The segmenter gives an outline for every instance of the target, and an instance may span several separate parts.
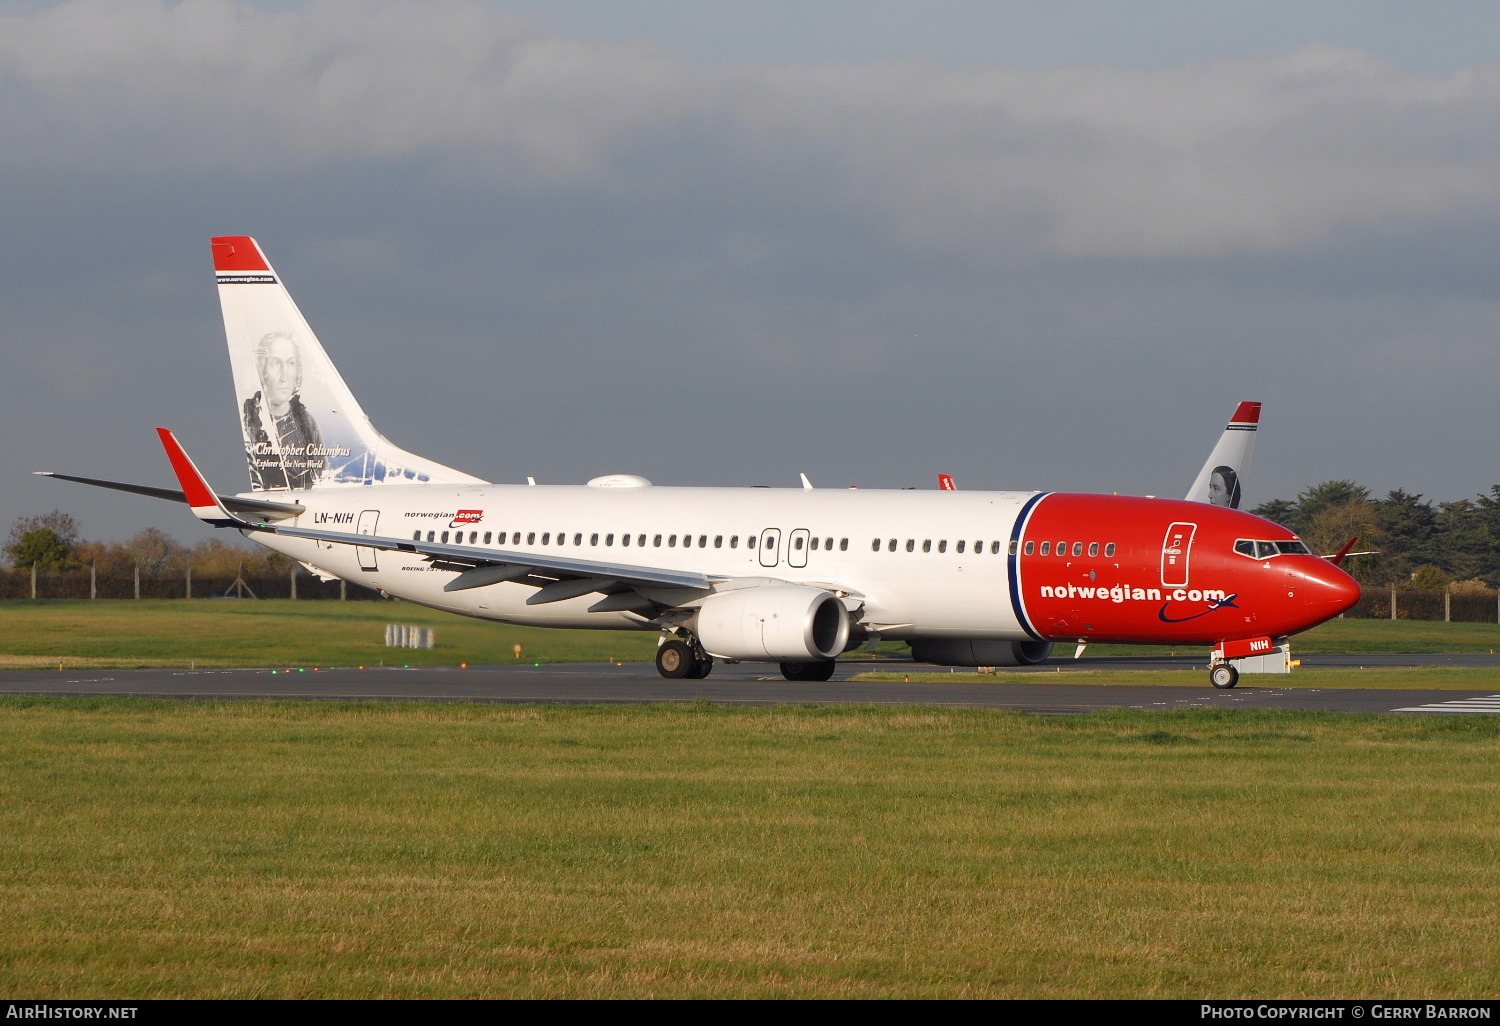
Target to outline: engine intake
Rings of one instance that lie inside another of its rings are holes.
[[[1041,662],[1050,656],[1053,646],[1052,642],[961,638],[919,638],[910,642],[913,657],[916,661],[949,666],[1010,666],[1029,665]]]
[[[730,660],[773,661],[830,660],[843,651],[850,634],[849,618],[842,602],[829,591],[794,585],[769,585],[713,594],[699,608],[695,630],[701,646],[713,656]]]

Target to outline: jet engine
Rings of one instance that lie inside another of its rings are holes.
[[[822,661],[832,659],[844,650],[850,631],[849,618],[842,602],[829,591],[794,585],[769,585],[713,594],[699,608],[694,629],[702,648],[715,657],[733,660],[764,661]]]
[[[909,642],[915,661],[950,666],[1015,666],[1039,663],[1050,656],[1054,645],[1050,642],[960,638],[920,638]]]

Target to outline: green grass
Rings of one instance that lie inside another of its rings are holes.
[[[657,636],[647,632],[555,630],[512,626],[467,618],[402,602],[197,600],[25,600],[0,602],[0,667],[52,666],[81,667],[374,665],[382,661],[414,665],[517,662],[513,646],[520,643],[525,662],[652,660]],[[436,644],[432,650],[385,648],[385,626],[388,622],[434,627]]]
[[[907,708],[560,707],[31,699],[0,699],[0,901],[6,912],[0,991],[40,998],[577,997],[950,997],[1489,998],[1500,989],[1500,719],[1479,717],[1403,718],[1260,712],[1112,713],[1050,719],[995,711]]]
[[[470,619],[402,602],[250,600],[0,600],[0,668],[62,666],[69,668],[155,666],[353,666],[395,661],[412,665],[515,663],[514,645],[521,644],[523,661],[650,661],[656,648],[654,632],[556,630],[520,627]],[[1334,620],[1293,639],[1293,654],[1369,652],[1490,652],[1500,649],[1500,625],[1372,620]],[[437,643],[433,650],[384,648],[384,627],[388,622],[434,627]],[[1208,646],[1182,648],[1090,645],[1085,656],[1177,654],[1207,654]],[[881,645],[879,655],[905,655],[906,646],[894,642]],[[1073,646],[1060,642],[1057,655],[1070,656]]]
[[[1290,674],[1242,674],[1239,687],[1298,689],[1340,688],[1373,689],[1500,690],[1500,668],[1438,667],[1380,667],[1372,668],[1298,668]],[[919,664],[888,672],[868,672],[855,675],[854,680],[948,683],[984,683],[1037,684],[1064,682],[1072,684],[1163,685],[1202,688],[1208,686],[1206,669],[1184,670],[1126,669],[1097,670],[1064,665],[1056,672],[1004,672],[984,674],[926,666]]]
[[[1433,621],[1354,619],[1334,619],[1292,638],[1293,655],[1314,653],[1335,654],[1371,653],[1492,653],[1500,649],[1500,623],[1446,623]],[[1176,654],[1206,654],[1210,646],[1133,646],[1089,645],[1086,656]],[[1057,643],[1056,654],[1070,656],[1074,647],[1072,643]]]

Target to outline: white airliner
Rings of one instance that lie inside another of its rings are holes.
[[[582,486],[496,485],[405,451],[376,432],[253,238],[213,239],[217,278],[251,480],[251,490],[226,496],[213,491],[169,430],[159,430],[182,491],[60,475],[53,476],[187,503],[206,523],[235,530],[306,565],[316,575],[353,581],[404,599],[464,615],[535,626],[659,631],[657,670],[669,678],[702,678],[717,660],[773,662],[791,680],[827,680],[838,655],[869,639],[906,640],[917,660],[954,666],[1017,665],[1045,660],[1055,641],[1212,645],[1212,683],[1233,688],[1243,662],[1286,648],[1286,637],[1336,615],[1357,602],[1360,588],[1341,569],[1315,556],[1287,529],[1237,510],[1238,492],[1231,482],[1214,492],[1213,468],[1244,469],[1259,404],[1243,404],[1190,495],[1209,502],[1047,492],[814,489],[657,487],[628,473],[599,477]]]

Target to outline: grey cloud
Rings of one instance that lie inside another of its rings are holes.
[[[907,63],[781,68],[697,69],[657,48],[542,36],[530,21],[477,4],[392,1],[370,4],[312,3],[305,9],[263,13],[218,0],[148,5],[77,1],[0,20],[1,132],[9,165],[39,169],[53,163],[220,169],[252,178],[344,160],[422,159],[478,178],[628,196],[654,187],[633,154],[684,139],[772,172],[779,165],[819,161],[846,194],[906,243],[936,250],[955,249],[1003,262],[1036,253],[1141,257],[1284,250],[1322,242],[1342,227],[1399,223],[1500,208],[1500,64],[1437,79],[1415,76],[1358,51],[1312,45],[1273,59],[1214,61],[1157,71],[947,69]]]

